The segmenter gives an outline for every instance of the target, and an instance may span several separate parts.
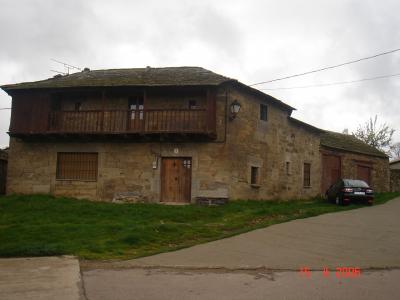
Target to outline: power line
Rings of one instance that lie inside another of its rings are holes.
[[[321,84],[303,86],[287,87],[270,88],[260,89],[261,90],[281,90],[300,89],[318,87],[322,87],[339,85],[355,83],[380,79],[388,78],[398,76],[400,76],[400,73],[396,73],[398,74],[385,75],[367,78],[357,80],[347,81],[338,82]]]
[[[329,66],[309,71],[297,74],[287,76],[257,83],[251,84],[248,86],[253,86],[268,83],[282,80],[305,75],[322,71],[335,68],[355,63],[366,60],[372,59],[381,56],[393,53],[399,51],[400,51],[400,48],[399,48],[385,52],[380,53],[370,56],[350,61],[336,65]]]
[[[0,110],[5,110],[10,109],[12,108],[0,108]]]

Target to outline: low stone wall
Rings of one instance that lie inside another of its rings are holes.
[[[400,169],[391,169],[390,172],[390,191],[395,192],[400,192]]]

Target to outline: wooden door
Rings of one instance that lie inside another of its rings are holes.
[[[191,169],[192,165],[191,158],[162,158],[161,183],[161,202],[169,202],[190,203],[191,197]]]
[[[341,178],[341,158],[338,156],[333,155],[323,154],[322,161],[322,168],[321,189],[321,193],[325,193],[327,189],[339,179]]]
[[[368,183],[369,186],[371,184],[370,180],[371,174],[370,169],[371,171],[370,167],[365,166],[357,165],[357,179],[363,180],[364,181]]]

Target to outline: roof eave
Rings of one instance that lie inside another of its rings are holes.
[[[388,159],[390,157],[383,153],[381,154],[383,155],[378,154],[374,154],[361,151],[345,149],[343,148],[332,146],[321,143],[320,145],[323,147],[331,149],[338,150],[345,152],[360,154],[376,157]]]
[[[290,116],[288,116],[288,120],[296,124],[306,128],[317,133],[323,133],[324,131],[325,130],[321,129],[309,124],[294,118]]]
[[[264,98],[283,108],[284,108],[291,113],[293,111],[297,109],[293,107],[272,96],[268,95],[257,89],[256,89],[244,84],[237,80],[232,80],[232,83],[236,84],[239,88],[242,88],[247,91],[251,93],[255,94]]]

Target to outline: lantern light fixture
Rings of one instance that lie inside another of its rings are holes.
[[[230,107],[230,113],[231,111],[230,117],[231,122],[234,118],[235,119],[241,108],[241,104],[235,99],[231,104]]]

